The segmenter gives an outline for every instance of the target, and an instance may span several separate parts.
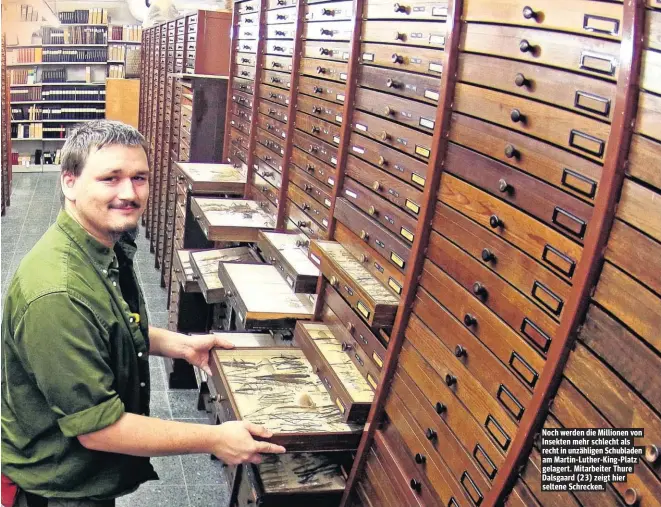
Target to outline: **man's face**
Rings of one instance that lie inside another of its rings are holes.
[[[101,242],[109,246],[124,232],[136,229],[140,218],[145,209],[149,193],[148,178],[149,174],[147,158],[143,148],[139,146],[110,145],[90,154],[84,167],[78,177],[62,174],[62,187],[66,198],[71,202],[69,207],[83,227]]]

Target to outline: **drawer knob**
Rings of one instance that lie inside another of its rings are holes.
[[[277,96],[277,94],[273,92],[269,92],[269,97],[272,98],[276,98]]]
[[[457,380],[455,376],[449,373],[445,375],[445,382],[448,387],[451,387],[456,384]]]
[[[271,82],[275,83],[279,83],[282,81],[279,78],[275,77],[271,77]]]
[[[273,130],[274,128],[274,126],[270,124],[267,124],[266,126],[267,130]]]
[[[394,12],[398,12],[407,13],[408,11],[408,7],[400,4],[399,3],[395,3],[393,6]]]
[[[275,45],[273,47],[274,52],[275,51],[285,52],[284,51],[284,47],[279,46]]]
[[[304,184],[304,189],[306,192],[310,192],[312,190],[312,186],[308,184]]]
[[[320,30],[321,35],[332,35],[333,33],[333,31],[328,29],[322,28]]]
[[[412,490],[418,493],[420,493],[422,488],[421,482],[415,479],[411,479],[410,482],[410,486]]]
[[[195,216],[194,218],[199,221],[201,218],[201,216],[199,215],[195,215]]]
[[[437,402],[435,406],[436,413],[440,415],[444,413],[447,409],[446,405],[440,402]]]
[[[487,290],[481,282],[475,282],[472,287],[472,291],[476,296],[485,297],[487,296],[488,292]]]
[[[365,230],[361,230],[360,234],[360,238],[365,241],[366,241],[369,239],[369,235]]]
[[[514,80],[516,86],[519,87],[527,87],[530,85],[530,81],[522,74],[521,73],[517,73]]]
[[[279,68],[283,66],[278,62],[275,62],[275,61],[271,63],[272,67],[275,68]]]
[[[372,185],[373,190],[375,191],[379,191],[382,187],[380,183],[381,182],[375,181]]]
[[[278,0],[277,3],[277,5],[286,5],[286,0]],[[253,9],[251,8],[250,8],[251,10]]]
[[[331,286],[336,287],[339,285],[339,282],[336,276],[332,275],[334,276],[331,276],[330,281]]]
[[[525,6],[523,9],[522,13],[524,18],[530,20],[528,19],[532,19],[537,20],[538,16],[538,13],[533,10],[530,6]]]
[[[312,112],[314,113],[318,113],[322,111],[322,108],[319,106],[313,106],[312,108]]]
[[[261,191],[262,189],[262,192],[266,193],[268,189],[266,186],[262,186]]]
[[[368,214],[372,216],[374,216],[378,214],[378,213],[375,207],[373,205],[368,208]]]
[[[501,178],[499,181],[499,188],[500,192],[505,193],[511,193],[513,189],[513,188],[510,184],[509,185],[505,179]]]
[[[241,59],[242,63],[250,63],[250,59],[247,58],[243,58]]]
[[[315,134],[319,133],[321,129],[317,126],[312,126],[310,130],[311,130],[311,133]]]
[[[306,203],[303,203],[302,208],[305,212],[306,211],[310,209],[310,205]]]
[[[397,89],[401,87],[401,85],[397,82],[390,78],[388,78],[386,82],[386,86],[389,88],[393,88]]]
[[[355,329],[355,327],[353,323],[349,322],[346,325],[346,327],[349,332],[349,333],[353,333],[353,332]]]
[[[323,92],[323,88],[315,85],[313,89],[314,93],[322,94]]]
[[[390,106],[386,106],[384,109],[384,114],[387,116],[393,115],[394,111]]]
[[[378,158],[378,162],[377,162],[379,166],[383,166],[388,164],[387,160],[382,156],[379,156]]]
[[[284,36],[286,35],[285,31],[277,30],[276,29],[275,34],[278,36]]]
[[[392,63],[402,64],[404,61],[403,57],[395,53],[393,55],[392,53],[391,59]]]
[[[481,256],[484,262],[491,262],[496,260],[496,256],[495,255],[492,251],[487,248],[484,248],[481,253]]]
[[[505,148],[504,152],[506,157],[511,159],[512,158],[520,159],[520,153],[513,145],[509,144],[505,147]]]
[[[319,150],[318,149],[316,146],[312,145],[310,145],[309,150],[311,153],[315,153]]]
[[[308,163],[306,166],[306,170],[310,172],[314,172],[315,168],[313,164]]]
[[[635,505],[639,502],[639,498],[637,490],[633,488],[627,488],[624,493],[624,498],[625,504],[631,506]]]
[[[286,20],[287,18],[287,16],[286,15],[278,14],[276,15],[277,19],[282,20]]]
[[[521,110],[515,109],[511,112],[510,116],[512,121],[516,123],[525,123],[526,121],[526,116],[519,111]]]
[[[463,320],[465,325],[471,327],[469,326],[473,326],[477,324],[477,319],[471,314],[467,313],[466,315],[465,313]]]
[[[232,297],[233,294],[232,294],[231,290],[227,290],[226,292],[226,296],[228,297]]]
[[[382,141],[386,141],[390,139],[390,135],[388,132],[384,131],[382,131],[379,136]]]
[[[495,229],[501,227],[505,226],[504,225],[503,221],[496,215],[492,215],[489,220],[489,223],[491,227]]]
[[[535,51],[535,46],[531,44],[528,40],[524,39],[520,41],[519,48],[522,53],[528,53],[526,52],[534,53]]]
[[[178,268],[174,268],[174,272],[177,273],[181,273],[181,270]]]
[[[467,354],[466,349],[461,345],[457,345],[455,348],[454,353],[457,358],[465,357]]]
[[[342,350],[342,351],[348,351],[353,349],[351,348],[353,348],[351,344],[344,342],[343,342],[341,346]]]
[[[650,463],[654,463],[658,460],[660,455],[659,449],[655,444],[650,444],[645,447],[644,457],[646,461]]]
[[[436,439],[437,437],[437,432],[431,428],[428,428],[425,434],[427,439],[431,441]]]
[[[416,453],[414,457],[416,463],[418,464],[422,464],[426,462],[426,456],[420,453]]]
[[[326,71],[326,69],[320,66],[317,66],[316,70],[318,74],[324,74]]]
[[[361,258],[360,259],[362,263],[366,263],[368,260],[367,256],[365,254],[361,254]]]
[[[272,172],[274,171],[264,171],[263,174],[263,176],[269,178],[267,177],[272,177],[274,173]]]
[[[309,221],[304,221],[300,220],[297,222],[297,226],[301,228],[303,228],[308,227],[310,223]]]
[[[403,40],[404,38],[404,34],[400,32],[396,31],[395,31],[393,35],[395,41],[396,40]]]
[[[322,15],[328,16],[332,16],[334,13],[335,12],[331,9],[323,8],[322,11]]]
[[[323,55],[328,55],[330,54],[330,50],[326,48],[320,47],[319,50],[320,54]]]

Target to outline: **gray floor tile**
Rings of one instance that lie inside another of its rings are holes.
[[[191,507],[227,507],[229,500],[230,492],[229,487],[221,488],[217,486],[189,486],[188,489]]]
[[[159,418],[164,419],[171,419],[172,416],[169,403],[168,392],[166,391],[151,391],[150,408],[150,416]]]
[[[128,499],[122,500],[122,505],[130,507],[187,507],[190,505],[187,491],[185,486],[169,486],[160,484],[157,482],[150,482],[143,485],[135,492],[128,496]]]
[[[187,486],[205,484],[227,485],[227,481],[224,472],[222,463],[218,460],[212,459],[210,455],[194,454],[189,455],[182,455],[181,457],[185,479]]]
[[[163,311],[159,312],[154,312],[151,308],[148,300],[147,302],[150,308],[149,319],[150,324],[156,327],[165,328],[167,327],[168,319],[168,313]]]
[[[27,221],[24,225],[22,231],[22,235],[30,236],[37,235],[43,235],[48,229],[52,223],[50,219],[46,221]]]
[[[144,265],[146,264],[141,261],[138,264],[143,284],[150,285],[160,285],[161,276],[160,271],[154,268],[153,264]]]
[[[149,308],[151,312],[160,312],[167,311],[167,290],[158,284],[144,283],[143,281],[142,287],[145,297],[149,303]]]
[[[152,458],[150,460],[160,479],[160,484],[167,485],[186,485],[184,477],[182,464],[180,456],[165,456]]]
[[[150,368],[160,368],[162,371],[164,367],[163,358],[159,356],[153,356],[153,355],[149,357]],[[153,325],[152,321],[149,325]]]
[[[204,415],[204,412],[199,411],[197,408],[198,396],[198,390],[171,390],[167,392],[169,400],[173,418],[181,418],[192,419],[199,418]]]
[[[165,381],[165,377],[164,370],[162,366],[159,366],[150,368],[150,375],[151,391],[163,391],[167,390],[167,386]]]

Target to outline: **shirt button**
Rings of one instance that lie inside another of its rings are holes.
[[[114,280],[113,282],[113,286],[115,286],[116,288],[117,284]]]
[[[105,274],[106,274],[109,272],[105,269],[104,269],[101,271]]]
[[[140,358],[144,355],[142,354],[144,353],[140,352],[136,355]]]
[[[142,382],[139,384],[141,385],[139,386],[144,388],[146,385],[144,382]]]

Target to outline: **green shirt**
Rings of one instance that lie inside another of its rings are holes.
[[[148,322],[143,297],[133,269],[133,258],[136,248],[132,240],[121,239],[112,250],[94,239],[67,213],[62,211],[55,222],[22,261],[8,289],[2,317],[2,472],[27,491],[50,498],[87,498],[99,500],[113,498],[134,490],[145,481],[158,478],[147,458],[88,450],[81,445],[76,436],[102,429],[116,422],[124,412],[149,415],[149,399]]]

